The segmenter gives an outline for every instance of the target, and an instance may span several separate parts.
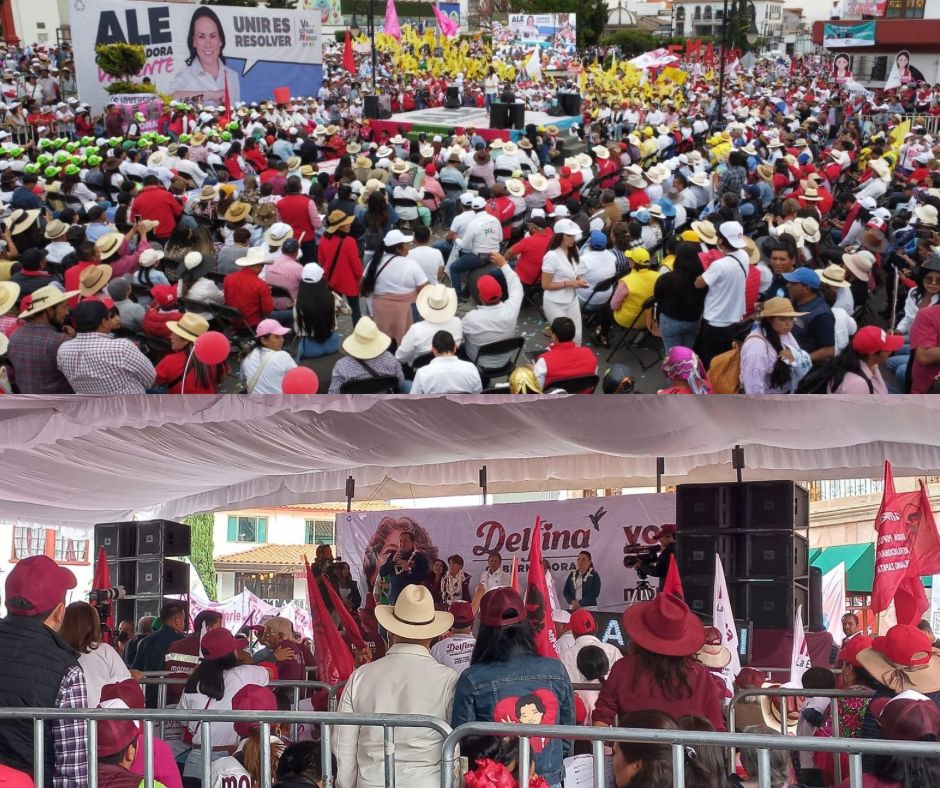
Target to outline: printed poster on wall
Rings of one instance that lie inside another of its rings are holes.
[[[843,17],[850,16],[867,16],[884,17],[886,10],[887,0],[844,0],[843,5]]]
[[[100,71],[95,61],[95,46],[120,42],[145,46],[147,60],[137,79],[149,77],[160,93],[208,105],[222,105],[227,81],[231,103],[270,100],[276,87],[289,87],[291,95],[315,95],[322,80],[322,45],[320,17],[307,11],[168,3],[128,2],[121,0],[72,0],[72,10],[89,34],[75,39],[73,46],[79,93],[97,111],[110,101],[104,87],[112,78]]]
[[[601,583],[599,610],[620,611],[636,598],[637,572],[624,566],[624,557],[638,548],[647,548],[656,544],[655,534],[662,525],[675,522],[675,495],[663,493],[504,504],[472,507],[341,513],[336,516],[338,553],[349,565],[363,592],[371,589],[380,566],[397,551],[402,528],[410,530],[431,564],[457,553],[464,558],[464,571],[471,575],[471,593],[485,569],[489,552],[500,552],[505,570],[510,572],[514,558],[518,558],[520,575],[527,574],[531,535],[536,516],[543,518],[543,556],[549,563],[559,599],[563,602],[563,586],[581,550],[590,552]],[[659,580],[650,577],[650,584],[656,589]]]
[[[510,13],[505,23],[493,21],[493,43],[502,44],[508,43],[525,46],[536,46],[568,52],[574,52],[576,44],[577,15],[573,13],[550,14]]]
[[[924,76],[918,69],[912,66],[910,62],[911,56],[909,50],[901,50],[894,58],[891,69],[885,84],[885,90],[901,88],[906,88],[916,83],[925,81]]]
[[[117,105],[121,117],[122,127],[126,130],[134,120],[135,115],[139,113],[144,116],[144,120],[138,123],[141,132],[157,131],[159,120],[163,112],[163,104],[161,100],[148,93],[142,94],[116,94],[111,97],[111,101]]]

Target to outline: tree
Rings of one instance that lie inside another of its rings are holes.
[[[213,531],[214,527],[214,515],[202,513],[189,516],[184,518],[184,522],[190,526],[191,538],[190,563],[197,572],[205,588],[210,600],[216,601],[216,576],[213,559],[214,545]]]
[[[124,93],[151,92],[155,90],[154,86],[133,81],[133,77],[140,73],[146,61],[146,54],[143,46],[119,43],[96,46],[96,63],[102,71],[112,77],[114,81],[108,84],[106,89],[109,94]]]
[[[618,46],[625,57],[632,57],[657,48],[658,44],[656,38],[649,32],[636,29],[624,29],[608,33],[603,38],[603,43]]]
[[[239,7],[256,7],[259,5],[258,0],[202,0],[202,4],[209,5],[219,5]]]
[[[275,9],[288,9],[286,10],[296,9],[297,5],[297,0],[267,0],[266,4],[268,8]]]

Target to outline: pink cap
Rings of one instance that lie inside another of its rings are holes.
[[[283,326],[276,320],[270,318],[260,321],[255,331],[256,336],[260,337],[270,335],[282,336],[288,334],[290,329]]]

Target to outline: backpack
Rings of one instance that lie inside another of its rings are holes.
[[[741,342],[734,341],[731,349],[714,357],[708,369],[708,377],[715,394],[733,394],[740,393],[741,389],[740,375],[741,369]]]

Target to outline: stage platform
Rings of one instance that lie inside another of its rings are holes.
[[[453,109],[440,107],[394,114],[390,118],[370,121],[380,131],[386,131],[391,135],[397,134],[400,127],[406,132],[422,132],[445,135],[456,129],[462,130],[469,126],[473,127],[485,139],[517,140],[523,135],[523,131],[507,129],[489,129],[489,112],[482,108],[464,107]],[[553,124],[563,131],[567,131],[572,124],[580,120],[580,116],[553,116],[543,112],[525,111],[525,123],[541,127]]]

